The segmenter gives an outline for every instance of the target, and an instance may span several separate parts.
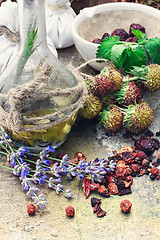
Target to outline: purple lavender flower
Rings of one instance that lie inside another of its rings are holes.
[[[71,173],[67,173],[67,176],[71,181],[72,177]]]
[[[78,171],[77,176],[79,179],[79,181],[82,181],[85,176],[85,173],[79,173]]]
[[[117,163],[112,160],[109,162],[109,168],[112,170],[110,171],[114,171],[117,164]]]
[[[78,166],[81,170],[85,170],[86,166],[86,160],[84,159],[85,160],[81,160],[78,165]]]
[[[49,184],[48,184],[50,188],[54,189],[55,191],[56,189],[55,179],[52,177],[50,177],[49,182]]]
[[[59,163],[55,163],[51,169],[53,175],[58,178],[61,177],[61,172],[62,174],[61,170],[61,167],[57,164]]]
[[[20,165],[21,169],[21,170],[20,180],[24,179],[23,178],[29,174],[30,170],[30,168],[27,163],[24,163]]]
[[[11,140],[6,132],[2,126],[1,125],[0,132],[0,140],[1,138],[0,143],[3,147],[3,145],[6,146],[8,145],[9,142],[10,144]]]
[[[40,156],[41,160],[45,160],[49,153],[52,152],[52,153],[55,152],[55,148],[54,148],[51,146],[47,146],[47,148],[46,148],[42,151],[40,152]]]
[[[14,167],[20,162],[21,164],[25,163],[25,159],[23,159],[23,157],[25,158],[25,154],[29,152],[29,150],[27,148],[23,147],[19,148],[16,152],[17,153],[13,153],[9,155],[7,156],[9,157],[7,157],[10,162],[10,166],[13,167]]]
[[[47,161],[46,159],[43,163],[48,166],[51,164],[51,161],[47,159]]]
[[[55,152],[55,148],[49,145],[50,146],[45,147],[47,148],[42,151],[47,152],[49,153],[50,152],[54,153],[52,152]]]
[[[44,173],[40,171],[36,171],[34,175],[34,182],[40,185],[45,183],[45,179],[47,179],[47,175],[44,174]]]
[[[17,164],[16,159],[16,154],[14,153],[15,154],[8,155],[7,160],[10,161],[10,165],[13,169]]]
[[[30,196],[31,198],[37,194],[35,193],[40,191],[40,189],[33,185],[32,184],[29,188],[29,190],[27,192],[27,196]]]
[[[29,149],[25,147],[21,147],[17,150],[16,154],[18,158],[20,156],[21,157],[25,155],[27,153],[29,153]]]
[[[70,159],[69,161],[68,156],[69,155],[65,154],[60,162],[60,167],[64,166],[62,167],[68,167],[69,165],[69,163]]]
[[[59,196],[60,192],[62,192],[65,187],[65,185],[59,184],[57,184],[56,188],[56,192]]]
[[[72,189],[67,189],[64,193],[66,198],[68,198],[68,199],[72,198],[74,194],[71,190]]]
[[[40,208],[42,211],[47,203],[47,200],[46,202],[44,194],[40,194],[39,196],[35,195],[31,198],[34,200],[34,204],[40,207]]]
[[[15,165],[17,166],[14,166],[13,170],[13,174],[17,176],[20,176],[21,170],[21,169],[19,165]]]
[[[33,178],[28,178],[26,177],[22,179],[22,183],[21,183],[23,190],[28,191],[31,185],[33,185],[32,181],[33,183]]]
[[[13,174],[20,177],[20,181],[21,180],[26,176],[29,174],[30,170],[30,167],[26,164],[28,163],[24,163],[20,165],[16,165],[13,169]]]
[[[45,183],[45,179],[47,179],[47,175],[43,175],[39,180],[39,185],[40,185]]]

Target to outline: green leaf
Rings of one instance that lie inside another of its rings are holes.
[[[160,38],[151,38],[143,44],[143,46],[146,50],[148,53],[149,54],[151,63],[155,63],[160,64]]]
[[[134,35],[138,40],[138,43],[142,43],[146,41],[146,34],[141,32],[140,30],[132,29],[132,31]]]
[[[134,66],[138,66],[141,67],[142,65],[146,65],[146,58],[147,60],[146,56],[145,51],[142,47],[138,46],[134,49],[130,48],[127,49],[127,54],[128,56],[125,62],[124,63],[124,70],[127,71],[131,69],[133,65]]]
[[[119,37],[117,36],[112,36],[109,38],[107,38],[103,40],[104,41],[100,43],[97,51],[96,57],[98,58],[102,58],[110,60],[111,50],[113,46],[117,43],[119,43]]]
[[[111,50],[110,59],[118,68],[122,67],[124,63],[126,60],[127,55],[125,54],[126,46],[125,44],[117,44],[113,46]]]
[[[119,37],[115,36],[111,36],[110,38],[106,38],[102,43],[101,42],[98,48],[96,57],[98,58],[102,58],[107,59],[114,63],[117,68],[119,68],[123,67],[125,71],[126,70],[129,70],[133,65],[137,66],[141,66],[145,64],[146,64],[146,53],[144,49],[140,46],[139,46],[134,49],[131,47],[137,46],[138,44],[126,42],[119,41]]]

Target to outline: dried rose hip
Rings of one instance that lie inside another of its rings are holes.
[[[105,39],[110,37],[110,34],[106,33],[103,34],[101,39]]]
[[[98,211],[99,207],[99,206],[101,203],[101,199],[98,199],[93,197],[92,199],[91,197],[91,204],[93,208],[94,206],[93,212],[96,213]]]
[[[99,205],[101,203],[101,199],[99,199],[94,197],[92,198],[91,199],[91,204],[93,208],[97,203]]]
[[[159,149],[159,140],[154,138],[149,137],[145,136],[147,137],[143,136],[145,137],[140,138],[142,139],[136,140],[135,140],[134,144],[137,150],[138,149],[144,151],[147,155],[151,155],[154,151]]]
[[[29,215],[34,215],[35,213],[36,208],[35,207],[33,204],[28,204],[27,207],[27,211]]]
[[[76,152],[74,156],[75,157],[70,160],[73,164],[78,164],[78,162],[82,160],[86,160],[86,156],[81,152]]]
[[[142,166],[147,167],[149,167],[149,160],[145,159],[143,159],[142,164]]]
[[[129,36],[129,34],[123,29],[116,29],[112,32],[111,36],[119,36],[119,40],[121,41],[125,41]]]
[[[138,173],[138,177],[144,176],[143,175],[147,172],[143,169],[141,169],[139,175]]]
[[[130,212],[132,205],[132,203],[128,200],[123,200],[122,202],[121,200],[120,207],[122,211],[122,212],[126,213]]]
[[[91,191],[93,191],[99,188],[100,184],[98,183],[93,183],[91,180],[91,179],[84,178],[83,180],[82,187],[85,194],[86,200],[89,196]]]
[[[97,217],[104,217],[106,215],[106,211],[102,210],[99,206],[99,208],[97,212]]]
[[[118,190],[120,190],[124,188],[125,186],[125,184],[123,180],[119,178],[118,177],[116,184],[118,188]]]
[[[133,23],[130,25],[129,31],[129,35],[132,36],[134,36],[132,29],[139,30],[144,33],[145,33],[145,29],[142,25]]]
[[[91,42],[94,43],[99,44],[101,41],[102,43],[102,39],[98,38],[96,38]]]
[[[100,184],[98,183],[92,183],[91,181],[90,188],[91,186],[90,191],[98,190],[97,189],[99,188]]]
[[[91,179],[84,178],[83,180],[82,187],[85,194],[86,199],[89,197],[91,189]]]
[[[66,214],[68,217],[74,217],[75,213],[75,209],[71,206],[69,206],[65,208]]]
[[[134,36],[132,37],[130,37],[125,40],[125,42],[133,42],[137,43],[138,41],[138,39]]]
[[[129,186],[131,185],[133,181],[133,177],[130,175],[128,176],[127,176],[124,182],[125,184],[125,188],[131,187]]]
[[[118,195],[121,196],[131,194],[132,192],[130,187],[126,188],[119,189]]]
[[[159,174],[159,169],[155,167],[154,166],[151,170],[150,168],[150,173],[156,176],[160,175]]]
[[[116,184],[114,183],[110,183],[109,182],[108,187],[112,195],[116,195],[118,193],[118,189]]]
[[[98,192],[101,194],[102,194],[106,193],[107,189],[104,185],[102,185],[98,188]]]
[[[93,211],[95,214],[97,212],[99,208],[99,204],[95,204]]]

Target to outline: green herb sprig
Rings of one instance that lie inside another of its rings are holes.
[[[30,24],[28,30],[26,40],[24,46],[24,48],[18,63],[17,72],[17,76],[16,83],[18,83],[18,80],[23,71],[24,68],[29,58],[33,53],[36,50],[37,46],[34,47],[35,39],[36,41],[36,36],[38,31],[38,27],[36,27],[36,24],[32,25],[33,24]]]

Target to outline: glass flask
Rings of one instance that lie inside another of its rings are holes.
[[[16,52],[15,57],[6,70],[0,75],[0,118],[1,124],[10,136],[18,146],[26,146],[33,150],[38,150],[47,146],[51,145],[58,148],[66,139],[76,119],[76,107],[81,95],[81,91],[77,91],[78,87],[78,83],[77,79],[68,68],[61,63],[50,51],[47,44],[46,35],[45,8],[45,0],[17,0],[18,6],[18,12],[20,31],[20,44]]]

